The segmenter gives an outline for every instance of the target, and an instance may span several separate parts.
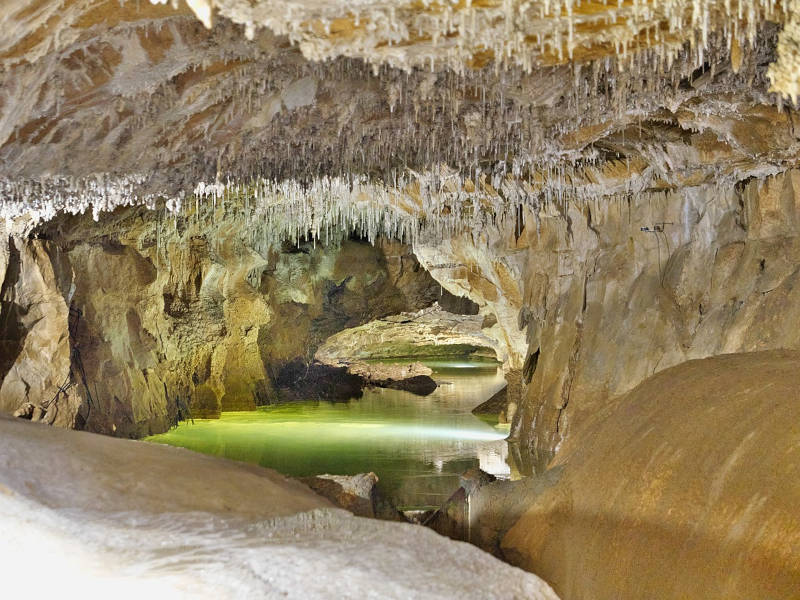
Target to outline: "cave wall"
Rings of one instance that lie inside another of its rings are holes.
[[[614,397],[626,392],[653,374],[687,360],[723,354],[800,346],[800,334],[796,327],[800,306],[797,284],[800,273],[800,243],[798,227],[800,212],[800,172],[792,171],[777,176],[713,188],[697,188],[660,195],[636,196],[608,205],[571,205],[542,216],[540,227],[528,230],[529,250],[521,324],[528,326],[529,354],[539,357],[514,427],[515,434],[533,451],[535,467],[544,467],[564,439],[576,433]]]
[[[194,415],[217,415],[221,409],[244,409],[282,399],[275,383],[288,363],[310,361],[319,345],[334,333],[391,314],[419,310],[453,294],[469,296],[479,314],[481,334],[491,336],[507,372],[514,435],[533,455],[532,468],[543,469],[564,439],[581,429],[607,402],[657,372],[686,360],[730,352],[798,347],[795,323],[800,307],[794,288],[800,249],[797,238],[799,172],[792,171],[765,179],[614,198],[603,202],[548,204],[535,213],[528,210],[504,233],[456,236],[436,246],[417,243],[414,248],[382,240],[376,247],[355,238],[324,246],[307,242],[266,250],[233,204],[175,215],[138,208],[119,209],[95,223],[85,216],[62,216],[36,229],[11,235],[3,248],[2,332],[4,378],[0,393],[3,411],[12,412],[24,401],[44,402],[68,380],[52,418],[63,424],[134,437],[165,429],[174,419],[180,402],[190,405]],[[77,347],[83,373],[70,353]]]
[[[165,217],[163,210],[119,209],[94,223],[89,216],[62,216],[29,234],[12,236],[4,253],[2,325],[3,360],[7,373],[0,388],[0,408],[10,413],[26,402],[40,404],[56,396],[59,386],[67,383],[48,418],[58,414],[58,424],[128,437],[137,437],[165,430],[174,420],[179,407],[189,406],[194,416],[217,416],[221,410],[252,409],[258,404],[280,401],[283,393],[275,386],[285,365],[294,362],[309,363],[317,347],[333,333],[387,315],[427,307],[441,297],[441,288],[420,266],[406,245],[383,240],[374,246],[354,237],[324,246],[303,242],[268,251],[247,234],[248,224],[231,208],[220,208],[202,216]]]
[[[40,240],[28,241],[12,237],[5,237],[3,245],[0,297],[0,396],[0,410],[11,413],[31,398],[35,398],[38,404],[50,401],[60,386],[69,381],[71,354],[68,326],[69,312],[67,304],[57,285],[56,274],[48,254],[48,244]],[[49,413],[47,421],[68,427],[74,422],[76,405],[73,397]]]
[[[529,469],[542,471],[567,437],[577,433],[613,398],[628,391],[657,372],[687,360],[727,353],[800,347],[800,335],[795,325],[800,314],[797,284],[800,261],[800,172],[793,170],[763,179],[723,180],[716,186],[688,187],[656,193],[631,194],[593,202],[550,203],[537,212],[528,211],[513,230],[475,237],[470,234],[455,237],[436,246],[414,246],[422,263],[447,290],[466,294],[479,305],[481,313],[498,320],[490,330],[504,344],[512,414],[516,410],[511,433],[532,456]]]

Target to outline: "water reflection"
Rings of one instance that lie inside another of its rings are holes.
[[[438,507],[458,486],[458,475],[474,465],[500,477],[509,477],[507,431],[492,427],[471,414],[470,410],[503,387],[504,379],[497,363],[428,361],[440,386],[430,395],[422,398],[400,390],[379,389],[367,390],[362,398],[348,403],[304,402],[262,408],[256,411],[223,413],[220,420],[196,420],[194,424],[182,424],[173,431],[147,439],[271,467],[289,476],[308,476],[322,473],[349,474],[372,471],[379,475],[381,488],[403,508]]]

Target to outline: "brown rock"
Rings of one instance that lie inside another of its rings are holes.
[[[560,477],[527,501],[527,509],[501,542],[505,558],[544,577],[563,598],[631,599],[648,598],[696,598],[713,599],[792,598],[800,588],[800,521],[796,518],[800,490],[800,401],[800,352],[772,351],[722,356],[686,362],[655,375],[604,409],[580,436],[569,440],[559,458]]]
[[[483,417],[500,424],[505,424],[509,422],[507,418],[509,405],[507,386],[500,390],[487,400],[476,407],[471,412],[477,416]]]
[[[323,496],[338,506],[347,510],[358,516],[397,521],[405,521],[404,517],[380,491],[377,486],[378,476],[371,472],[349,476],[326,474],[299,479],[317,493]]]

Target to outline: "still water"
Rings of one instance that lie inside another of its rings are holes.
[[[223,412],[220,419],[182,423],[170,432],[148,438],[154,441],[269,467],[289,476],[307,476],[325,473],[352,474],[373,471],[379,476],[379,487],[401,508],[425,508],[438,506],[458,488],[458,476],[470,467],[477,466],[501,478],[509,477],[507,430],[495,428],[472,415],[471,410],[502,388],[505,382],[498,364],[493,362],[424,361],[434,370],[433,377],[440,386],[431,394],[423,398],[404,391],[385,389],[365,389],[363,398],[344,403],[312,401],[262,407],[254,412]]]

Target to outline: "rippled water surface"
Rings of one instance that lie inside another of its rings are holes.
[[[381,488],[403,508],[438,507],[458,486],[458,475],[470,467],[477,466],[500,477],[508,477],[506,431],[491,426],[472,415],[471,410],[503,387],[504,380],[498,363],[482,362],[425,361],[434,371],[433,377],[440,385],[430,396],[422,397],[403,391],[383,389],[367,389],[361,399],[338,403],[312,401],[265,407],[250,412],[224,412],[219,420],[196,420],[149,440],[271,467],[289,476],[309,476],[323,473],[350,474],[373,471],[378,475]]]

